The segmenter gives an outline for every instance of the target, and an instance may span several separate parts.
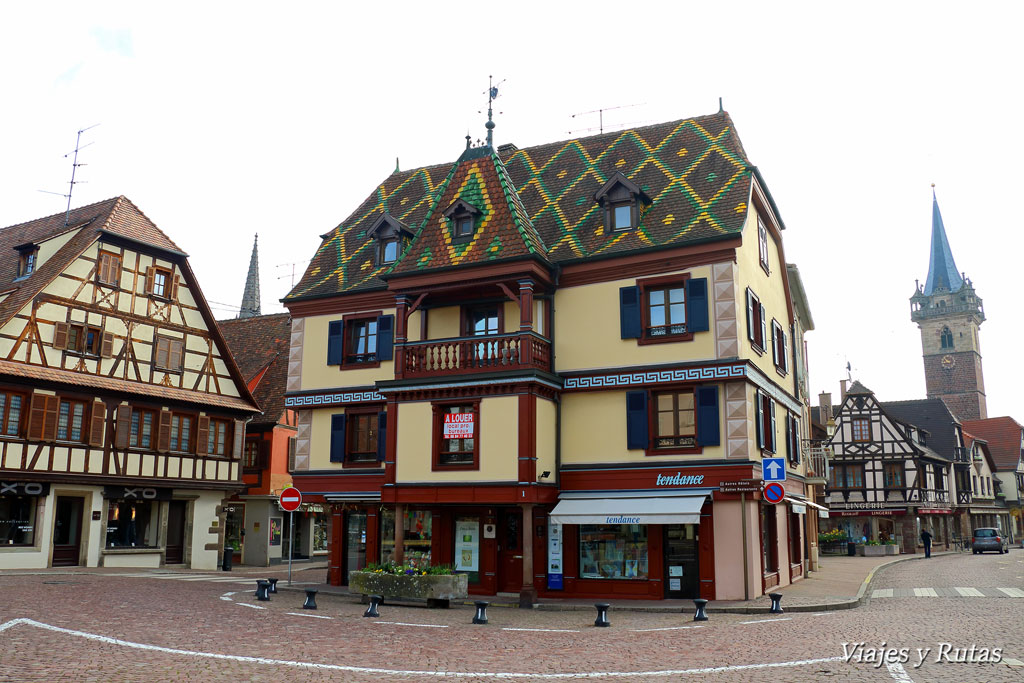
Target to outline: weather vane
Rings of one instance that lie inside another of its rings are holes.
[[[498,86],[505,82],[506,78],[497,84],[493,84],[493,76],[489,74],[489,87],[486,93],[488,96],[488,106],[487,111],[488,119],[485,125],[487,132],[487,145],[493,148],[493,130],[495,126],[493,119],[493,112],[492,103],[498,96]]]

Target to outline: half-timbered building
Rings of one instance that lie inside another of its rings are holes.
[[[1022,524],[1022,500],[1024,500],[1024,427],[1011,417],[1004,416],[979,420],[972,420],[964,422],[964,429],[974,437],[985,441],[992,459],[994,502],[1005,507],[1005,513],[1009,517],[1002,520],[1008,524],[1006,530],[1014,543],[1024,540],[1024,524]],[[981,524],[978,526],[995,526],[995,524]],[[999,515],[995,521],[999,521]]]
[[[538,597],[744,598],[793,581],[805,572],[808,495],[802,451],[806,422],[799,384],[805,373],[802,333],[811,323],[803,292],[795,296],[783,249],[783,221],[759,171],[748,160],[728,113],[706,116],[521,149],[490,142],[465,148],[455,162],[392,173],[342,224],[326,234],[302,279],[284,301],[293,317],[287,403],[299,411],[293,479],[306,498],[333,505],[329,579],[337,584],[368,561],[450,565],[468,574],[471,593],[517,593],[524,605]],[[789,500],[777,506],[762,502],[757,484],[767,454],[787,462]]]
[[[187,261],[187,255],[125,197],[119,197],[0,230],[0,341],[0,567],[185,565],[209,570],[217,565],[223,542],[222,499],[241,484],[241,455],[245,422],[257,409],[229,354]]]

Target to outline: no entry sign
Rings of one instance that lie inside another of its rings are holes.
[[[288,487],[281,492],[280,497],[280,505],[283,510],[291,512],[296,510],[300,507],[302,499],[300,491],[293,487]]]
[[[785,490],[782,484],[777,482],[771,482],[766,485],[762,493],[765,500],[770,503],[776,504],[781,502],[784,498]]]

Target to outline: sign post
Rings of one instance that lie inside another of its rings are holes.
[[[292,586],[292,564],[294,537],[294,511],[300,507],[302,499],[300,491],[293,487],[288,487],[281,492],[279,502],[282,509],[289,512],[289,536],[288,559],[288,585]]]

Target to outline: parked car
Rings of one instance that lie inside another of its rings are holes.
[[[978,528],[973,532],[972,549],[974,554],[990,550],[1000,553],[1008,553],[1008,538],[1000,533],[999,529],[995,528]]]

